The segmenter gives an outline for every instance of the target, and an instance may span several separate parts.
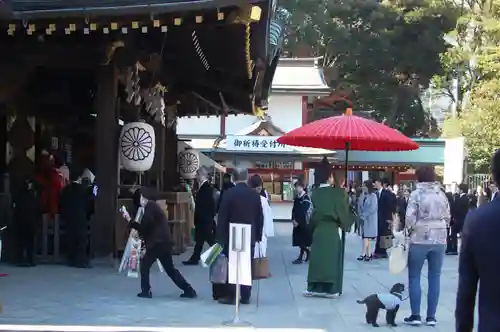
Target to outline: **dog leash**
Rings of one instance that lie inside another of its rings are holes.
[[[400,293],[391,293],[395,295],[400,295],[401,296],[401,300],[402,302],[407,300],[409,298],[409,294],[406,298],[403,299],[403,295]]]

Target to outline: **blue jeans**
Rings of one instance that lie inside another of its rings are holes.
[[[411,310],[413,315],[420,315],[421,295],[422,295],[421,282],[421,274],[424,262],[426,259],[428,264],[428,285],[427,308],[427,318],[435,318],[440,292],[440,279],[443,261],[445,255],[446,245],[442,244],[411,244],[408,255],[409,294]]]

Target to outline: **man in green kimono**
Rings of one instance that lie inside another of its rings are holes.
[[[333,297],[342,293],[342,286],[344,262],[344,232],[351,228],[353,221],[353,217],[350,211],[347,192],[342,188],[333,186],[335,181],[332,171],[328,166],[316,175],[320,177],[318,187],[313,189],[311,198],[314,209],[311,220],[311,226],[313,230],[313,241],[312,241],[307,282],[308,282],[307,290],[303,295],[310,296]]]

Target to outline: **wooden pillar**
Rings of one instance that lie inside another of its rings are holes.
[[[116,108],[117,88],[117,76],[116,69],[113,64],[99,67],[97,75],[98,90],[96,96],[96,145],[96,179],[98,187],[98,193],[95,203],[95,216],[92,225],[92,251],[96,257],[108,256],[114,252],[114,225],[116,217],[117,186],[118,174],[118,169],[117,165],[118,159],[117,145],[118,127],[118,113]]]
[[[143,184],[147,186],[152,188],[154,187],[157,191],[161,192],[163,188],[162,179],[163,175],[164,153],[164,138],[165,127],[159,122],[153,120],[148,122],[154,129],[155,133],[155,137],[156,149],[153,164],[150,170],[145,173],[144,182]]]
[[[175,123],[169,128],[165,128],[165,145],[163,154],[164,158],[163,169],[163,191],[175,191],[175,189],[180,183],[180,179],[178,169],[178,153],[177,140],[178,142]]]

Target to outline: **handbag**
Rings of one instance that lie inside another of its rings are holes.
[[[408,262],[408,252],[409,248],[408,243],[408,238],[406,232],[402,231],[403,232],[395,232],[394,245],[389,251],[389,269],[390,273],[394,274],[398,274],[402,272],[407,268]]]
[[[405,228],[402,232],[395,232],[394,241],[394,246],[390,249],[389,254],[389,269],[390,273],[394,274],[398,274],[402,272],[406,269],[408,265],[409,244],[410,232],[409,234]],[[419,205],[417,199],[416,208],[416,223],[419,219]]]
[[[252,261],[252,280],[266,279],[267,278],[271,277],[271,275],[269,271],[269,262],[267,257],[257,257],[259,258],[254,258]]]

